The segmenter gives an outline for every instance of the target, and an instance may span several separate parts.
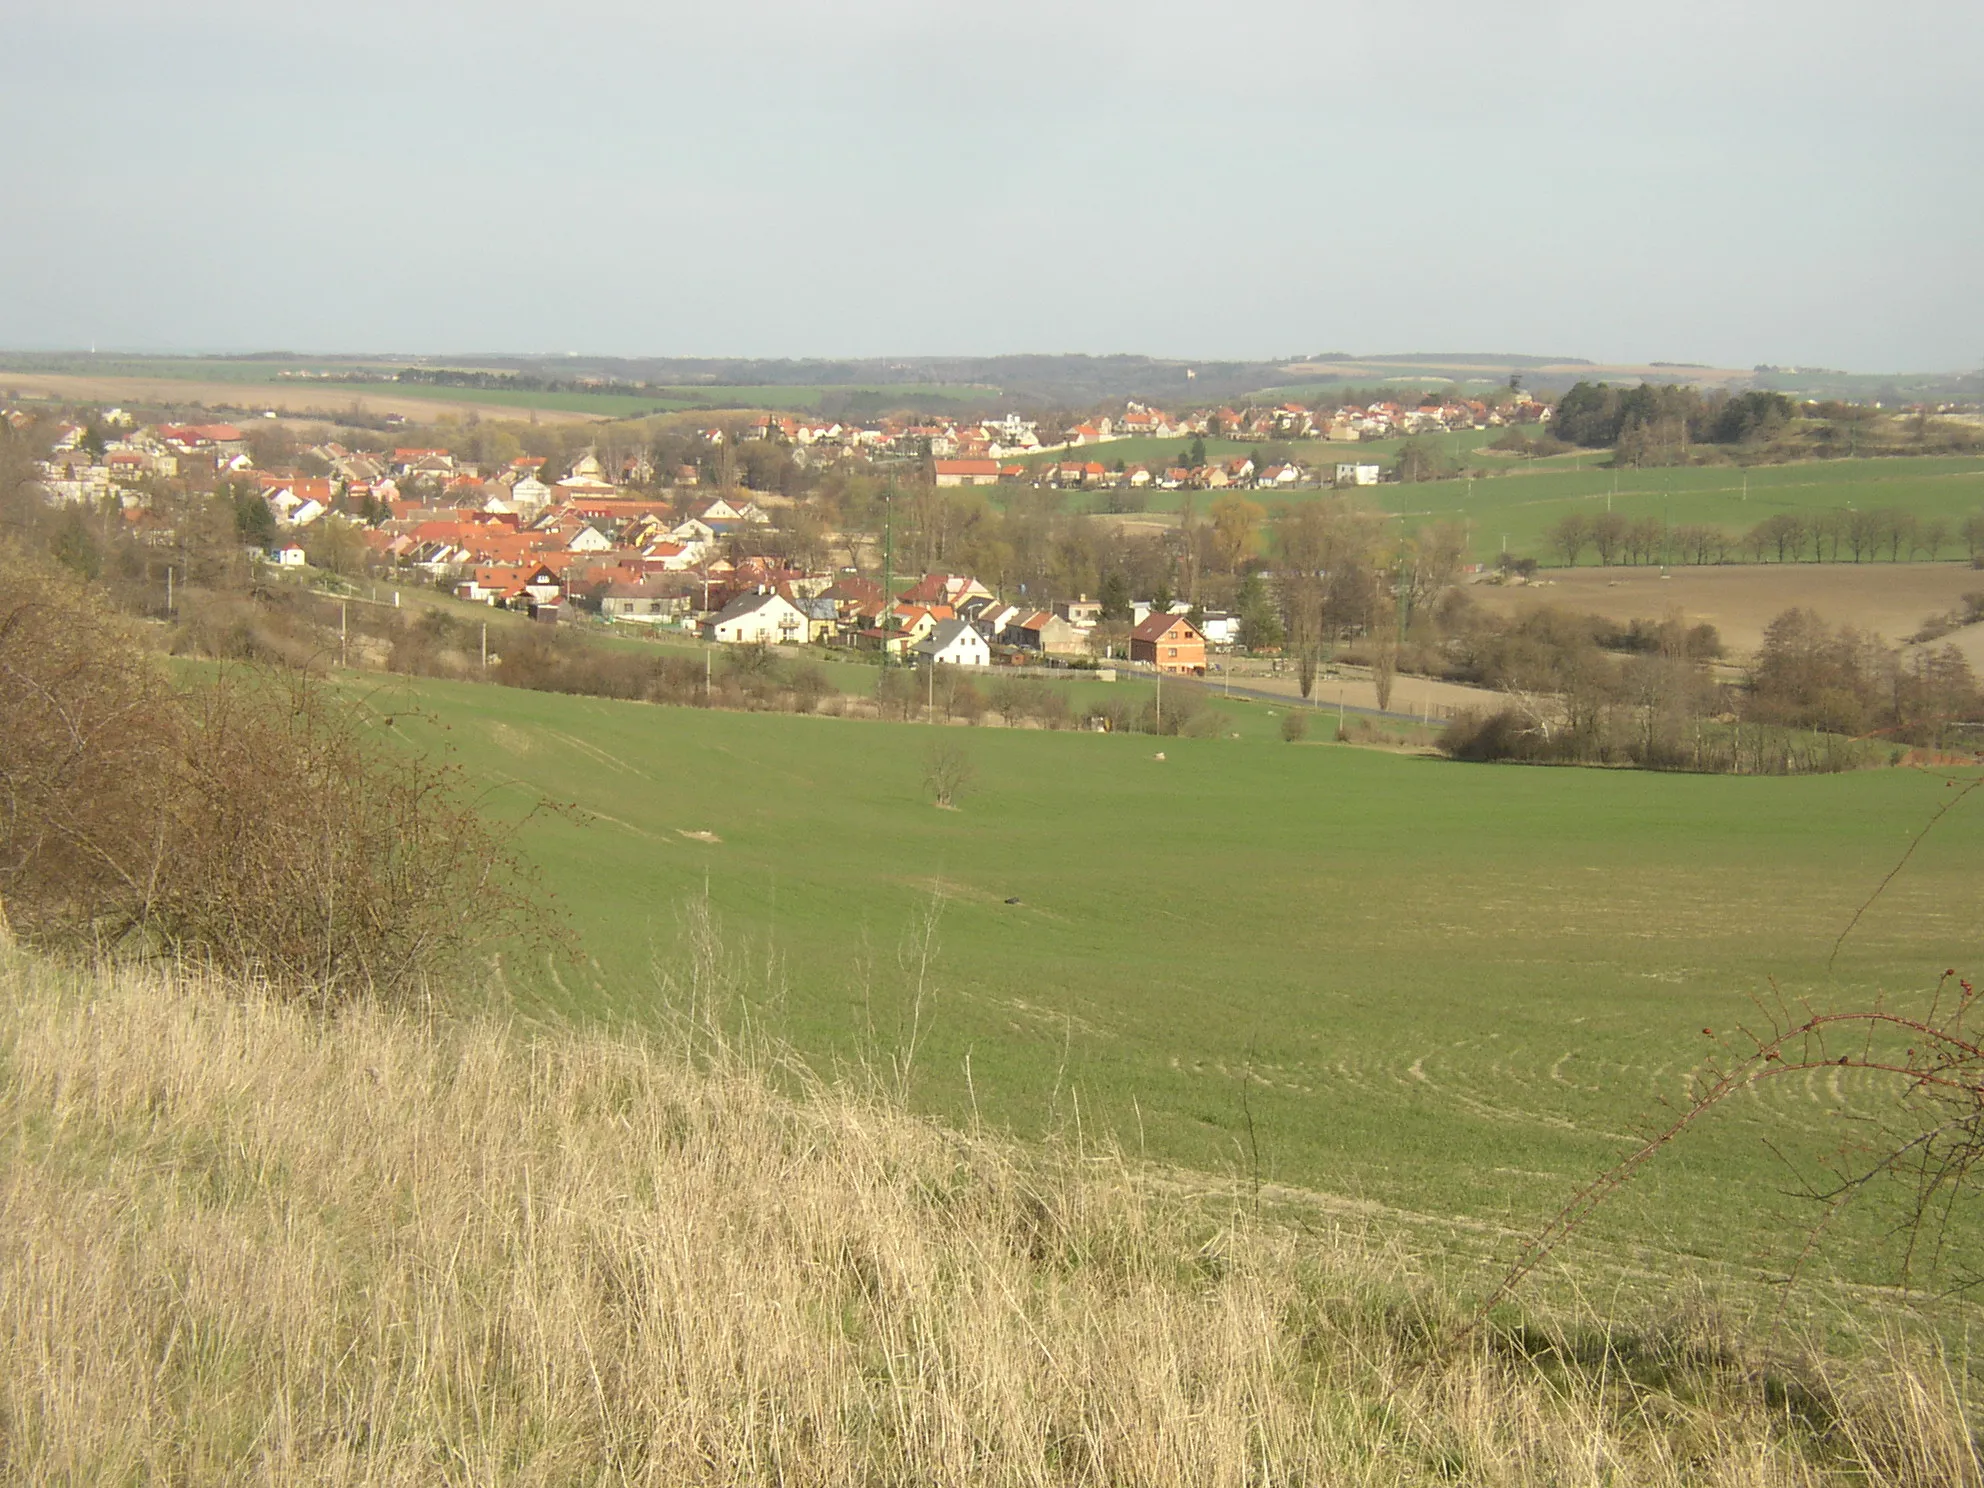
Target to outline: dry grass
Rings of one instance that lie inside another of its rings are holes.
[[[360,412],[372,415],[397,414],[416,423],[427,423],[446,415],[464,418],[472,412],[483,418],[512,421],[534,413],[542,423],[587,423],[603,421],[604,415],[552,408],[528,410],[500,402],[483,403],[383,394],[369,387],[355,393],[338,384],[310,383],[205,382],[168,377],[112,376],[25,372],[0,372],[0,385],[28,396],[68,402],[133,404],[143,407],[204,408],[225,412],[273,410],[314,420],[334,421],[356,403]]]
[[[881,1094],[820,1086],[698,1023],[665,1043],[352,1008],[332,1019],[193,980],[68,971],[0,948],[0,1476],[28,1482],[1279,1483],[1657,1484],[1975,1481],[1976,1462],[1945,1376],[1935,1368],[1790,1377],[1749,1367],[1701,1327],[1631,1340],[1504,1331],[1453,1342],[1451,1303],[1398,1258],[1206,1211],[1073,1138],[1048,1151],[946,1132],[903,1115]],[[708,960],[676,993],[709,1006],[722,981]]]

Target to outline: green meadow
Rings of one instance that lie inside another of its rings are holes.
[[[1942,556],[1960,556],[1954,526],[1984,508],[1984,458],[1965,456],[1861,458],[1750,467],[1718,466],[1615,470],[1604,464],[1606,452],[1590,451],[1533,461],[1505,459],[1481,449],[1497,431],[1479,430],[1427,438],[1454,461],[1469,456],[1489,472],[1467,478],[1357,488],[1356,499],[1397,515],[1411,528],[1436,521],[1461,521],[1470,528],[1472,553],[1485,560],[1505,549],[1553,562],[1545,534],[1565,514],[1617,511],[1635,519],[1651,516],[1673,526],[1709,524],[1739,535],[1777,511],[1894,508],[1948,523],[1953,533]],[[1031,458],[1036,467],[1068,458],[1159,467],[1175,463],[1191,441],[1136,439]],[[1307,440],[1293,445],[1298,460],[1324,470],[1339,461],[1393,465],[1402,439],[1339,445]],[[1148,491],[1146,510],[1176,512],[1189,497],[1202,513],[1219,492]],[[1270,509],[1326,494],[1313,488],[1286,493],[1243,492]],[[1222,460],[1254,452],[1261,442],[1209,440],[1207,457]]]
[[[1552,562],[1544,533],[1566,513],[1616,510],[1636,519],[1651,516],[1673,525],[1706,524],[1740,534],[1778,511],[1896,508],[1954,524],[1984,508],[1984,459],[1958,456],[1902,457],[1803,462],[1743,469],[1721,466],[1616,471],[1600,465],[1601,451],[1512,466],[1508,473],[1483,478],[1381,486],[1359,493],[1414,524],[1457,519],[1470,525],[1476,555],[1486,558],[1506,548]],[[1962,552],[1953,536],[1944,556]]]
[[[1129,1150],[1268,1193],[1323,1192],[1362,1214],[1435,1229],[1457,1250],[1496,1256],[1670,1115],[1691,1074],[1767,995],[1847,1000],[1924,988],[1947,966],[1974,967],[1984,863],[1975,808],[1947,817],[1833,953],[1834,943],[1951,789],[1943,776],[1899,769],[1790,780],[1464,765],[1327,744],[1279,744],[1266,707],[1235,705],[1235,737],[1202,740],[905,725],[666,708],[429,682],[371,697],[415,704],[501,810],[548,798],[570,809],[531,820],[524,838],[584,946],[577,963],[504,964],[500,983],[521,1013],[653,1025],[669,1013],[661,974],[681,962],[691,905],[706,900],[745,990],[729,1014],[779,1034],[823,1069],[889,1068],[906,1060],[912,1100],[952,1121],[1110,1136]],[[1788,1268],[1812,1217],[1786,1166],[1835,1147],[1871,1094],[1845,1077],[1771,1086],[1718,1113],[1598,1215],[1587,1242],[1629,1267],[1764,1279]],[[968,748],[978,777],[958,810],[935,810],[920,788],[925,754],[938,737]],[[1843,1223],[1824,1255],[1863,1280],[1882,1276],[1874,1213]]]

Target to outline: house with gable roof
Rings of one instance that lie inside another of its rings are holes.
[[[1134,628],[1131,635],[1130,655],[1131,661],[1147,663],[1165,674],[1204,676],[1207,663],[1205,638],[1182,614],[1153,612]]]
[[[762,644],[801,643],[807,638],[810,626],[808,617],[780,594],[773,591],[741,594],[730,601],[720,613],[704,624],[703,638],[724,644]]]
[[[990,647],[986,640],[970,622],[958,618],[938,622],[931,632],[912,648],[916,657],[932,665],[987,667],[991,662]]]

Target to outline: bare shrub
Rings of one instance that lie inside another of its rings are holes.
[[[910,668],[898,666],[884,666],[877,676],[874,699],[879,716],[903,721],[913,717],[921,710],[924,694],[922,682]]]
[[[824,698],[835,691],[823,670],[818,664],[806,663],[795,666],[791,671],[788,681],[794,712],[813,713]]]
[[[478,949],[506,937],[525,945],[555,937],[531,878],[501,833],[469,802],[457,771],[430,763],[390,740],[383,722],[301,673],[230,673],[187,699],[188,724],[160,839],[170,845],[134,928],[154,947],[243,977],[331,1002],[362,993],[402,992],[427,979],[457,974]]]
[[[111,915],[110,931],[145,899],[159,851],[159,823],[182,720],[162,673],[126,624],[74,576],[0,546],[0,720],[4,720],[4,744],[0,746],[0,924],[10,916],[19,931],[37,939],[89,939],[96,934],[109,906],[125,905],[125,916]]]
[[[944,666],[938,668],[934,680],[936,703],[946,716],[977,724],[987,710],[986,699],[967,672],[960,667]]]
[[[1475,709],[1462,709],[1450,719],[1436,743],[1439,750],[1451,758],[1472,762],[1488,762],[1532,757],[1529,741],[1531,728],[1519,710],[1509,707],[1485,713]]]
[[[969,750],[954,737],[941,736],[932,742],[925,756],[922,782],[938,807],[948,809],[954,807],[957,799],[975,779],[975,764]]]
[[[1136,725],[1138,731],[1152,734],[1191,737],[1209,737],[1218,731],[1220,716],[1211,710],[1208,691],[1202,684],[1181,680],[1167,680],[1139,710]]]
[[[1280,726],[1281,737],[1286,742],[1293,743],[1300,742],[1306,738],[1308,731],[1308,715],[1302,711],[1291,709],[1283,713]]]
[[[395,742],[387,725],[304,672],[243,668],[175,694],[151,657],[94,592],[45,564],[0,551],[0,712],[8,726],[0,756],[0,898],[24,935],[42,944],[172,955],[325,1001],[406,989],[419,979],[453,973],[479,947],[502,936],[527,944],[557,936],[504,832],[488,823],[466,797],[458,774]]]
[[[990,706],[1009,723],[1032,722],[1047,728],[1067,727],[1071,716],[1065,694],[1053,684],[1037,678],[1002,677],[992,685],[989,698]]]

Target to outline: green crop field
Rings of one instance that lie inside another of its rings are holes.
[[[1405,438],[1340,443],[1312,440],[1206,439],[1204,452],[1210,461],[1225,461],[1260,452],[1266,447],[1278,444],[1291,451],[1296,462],[1328,477],[1337,462],[1377,464],[1390,468]],[[1061,462],[1099,462],[1113,470],[1120,463],[1126,466],[1144,465],[1155,473],[1179,463],[1193,442],[1190,437],[1120,439],[1092,446],[1028,456],[1019,462],[1039,471]],[[1157,490],[1144,491],[1145,511],[1176,512],[1191,500],[1201,512],[1222,493],[1218,491]],[[1469,454],[1496,434],[1493,430],[1472,430],[1424,437],[1439,450],[1457,460]],[[1319,492],[1312,488],[1282,496],[1272,492],[1241,492],[1249,498],[1270,505],[1289,500],[1313,499]]]
[[[707,386],[663,387],[626,392],[543,391],[434,386],[413,382],[325,385],[352,396],[385,395],[562,411],[595,413],[623,419],[661,412],[778,410],[796,413],[816,412],[827,398],[843,399],[859,407],[859,416],[906,407],[943,406],[985,400],[987,389],[933,384],[839,386],[819,385]]]
[[[1471,525],[1476,555],[1486,558],[1501,550],[1506,536],[1508,550],[1552,561],[1543,536],[1566,513],[1616,510],[1634,518],[1652,516],[1676,525],[1703,523],[1740,534],[1777,511],[1893,507],[1954,523],[1984,508],[1984,459],[1972,457],[1906,457],[1809,462],[1742,469],[1721,466],[1615,471],[1599,466],[1600,453],[1587,453],[1516,466],[1508,473],[1488,478],[1380,486],[1358,493],[1405,517],[1408,523],[1459,519]],[[1945,554],[1961,551],[1953,539]]]
[[[1825,778],[1743,779],[1457,765],[1429,758],[1275,741],[1265,707],[1235,708],[1237,740],[948,729],[973,754],[979,779],[956,812],[933,809],[919,788],[931,727],[702,712],[448,684],[412,686],[468,770],[511,806],[545,795],[577,809],[531,822],[526,840],[584,940],[584,965],[506,967],[503,979],[523,1010],[650,1023],[662,1016],[656,969],[679,963],[686,907],[705,893],[753,997],[752,1016],[826,1067],[899,1056],[914,1041],[913,1098],[950,1119],[1109,1133],[1131,1150],[1245,1181],[1319,1190],[1448,1227],[1450,1243],[1496,1253],[1623,1153],[1684,1093],[1686,1076],[1773,986],[1794,998],[1919,989],[1946,966],[1975,966],[1984,857],[1975,811],[1954,813],[1921,847],[1827,965],[1834,942],[1951,788],[1942,776],[1899,769]],[[1599,1216],[1589,1242],[1653,1266],[1769,1273],[1787,1266],[1811,1214],[1782,1194],[1791,1182],[1768,1145],[1805,1158],[1839,1140],[1865,1089],[1790,1081],[1719,1113]],[[1872,1219],[1845,1225],[1831,1254],[1870,1277]],[[918,925],[938,912],[920,1023],[913,1017]]]
[[[1544,533],[1566,513],[1596,514],[1611,509],[1633,518],[1654,517],[1672,525],[1709,524],[1739,535],[1777,511],[1896,508],[1948,523],[1952,533],[1942,556],[1961,555],[1953,529],[1962,519],[1984,510],[1984,457],[1940,456],[1846,459],[1751,467],[1711,466],[1615,471],[1604,465],[1605,453],[1591,451],[1534,461],[1509,461],[1494,473],[1461,479],[1357,488],[1353,498],[1401,516],[1408,527],[1454,519],[1468,524],[1473,554],[1485,560],[1506,549],[1553,562]],[[1190,440],[1127,440],[1031,459],[1036,466],[1067,458],[1159,466],[1175,462]],[[1402,439],[1338,445],[1305,440],[1293,446],[1298,460],[1324,470],[1339,461],[1392,465]],[[1497,431],[1482,430],[1427,437],[1437,449],[1457,460],[1471,455],[1484,464],[1500,458],[1480,450]],[[1189,495],[1201,510],[1220,493],[1150,490],[1146,510],[1177,511]],[[1289,493],[1244,492],[1271,509],[1327,493],[1307,488]],[[1208,457],[1226,460],[1259,448],[1259,442],[1208,440]]]
[[[905,408],[940,408],[946,405],[981,404],[997,398],[999,390],[970,384],[904,384],[786,385],[781,384],[724,386],[693,384],[656,390],[686,406],[706,406],[716,409],[759,409],[798,412],[819,410],[826,399],[840,400],[850,406],[851,416],[866,417],[875,412],[890,412]]]

